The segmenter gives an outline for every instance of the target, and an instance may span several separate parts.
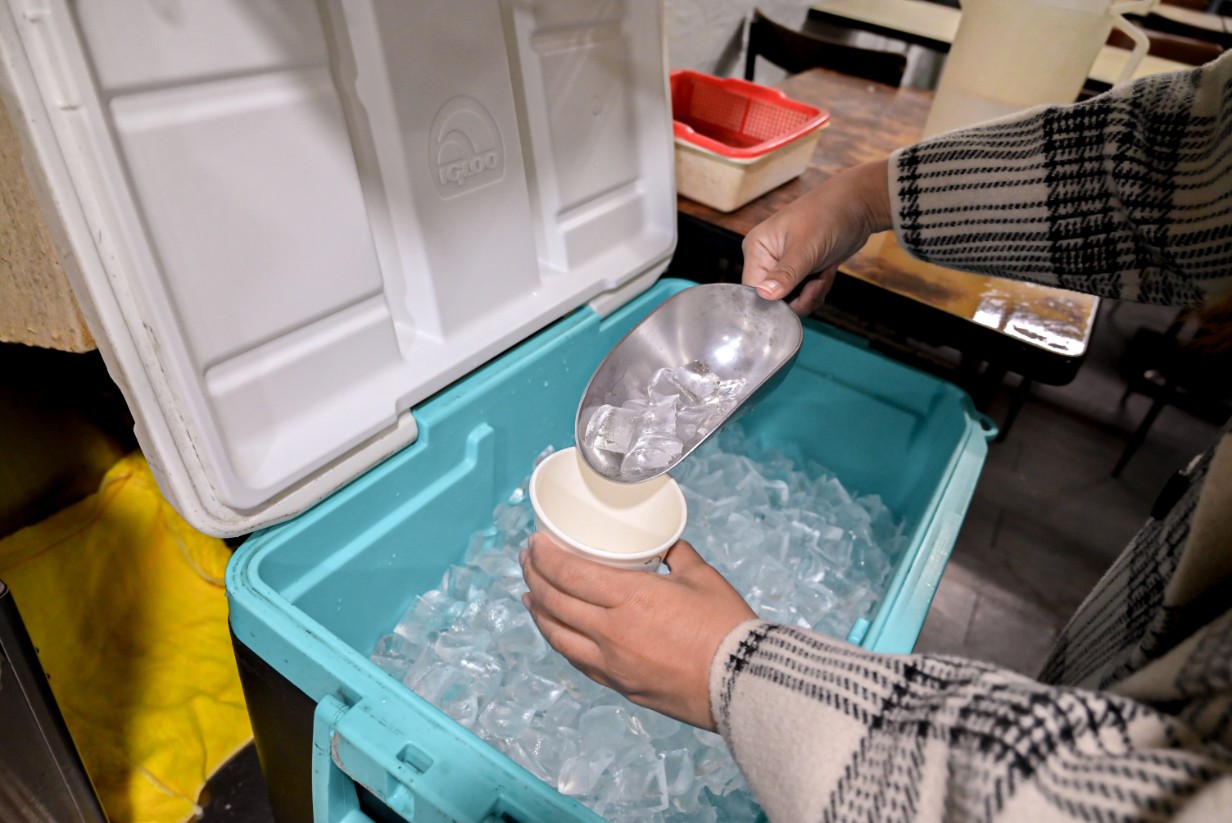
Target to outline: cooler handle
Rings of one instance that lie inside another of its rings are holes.
[[[499,803],[499,797],[483,798],[472,782],[462,794],[466,798],[454,804],[448,800],[437,777],[443,768],[420,748],[400,740],[393,730],[374,715],[363,700],[352,706],[331,695],[322,699],[314,712],[312,758],[312,795],[314,820],[332,823],[373,823],[373,819],[361,809],[357,785],[361,786],[401,817],[415,823],[442,823],[464,819],[485,820]]]
[[[373,823],[372,819],[360,809],[358,794],[353,781],[334,761],[334,728],[351,708],[334,696],[325,696],[314,711],[311,760],[313,820],[334,823]],[[404,812],[397,810],[408,818],[413,814],[413,804]]]

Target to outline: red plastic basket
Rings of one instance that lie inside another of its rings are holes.
[[[725,157],[745,159],[763,155],[825,124],[829,118],[828,112],[790,99],[783,92],[736,78],[721,78],[689,70],[673,70],[670,75],[674,135],[678,139]]]

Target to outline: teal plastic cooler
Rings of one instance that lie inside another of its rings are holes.
[[[169,14],[159,4],[27,3],[0,0],[0,77],[43,199],[52,209],[65,266],[106,362],[134,414],[138,438],[168,500],[198,529],[222,536],[249,534],[227,570],[231,627],[263,770],[280,820],[549,821],[594,818],[381,671],[367,656],[418,595],[434,587],[545,448],[569,446],[580,394],[600,360],[636,322],[687,282],[658,280],[672,256],[676,216],[672,135],[662,9],[654,2],[317,0],[222,0]],[[985,458],[987,426],[957,388],[868,351],[851,339],[809,322],[802,351],[783,381],[741,420],[747,432],[766,446],[787,446],[830,468],[849,489],[880,496],[906,529],[907,549],[871,620],[850,628],[849,640],[875,650],[908,651],[918,635]]]
[[[250,670],[246,684],[251,706],[277,702],[268,691],[290,692],[314,709],[311,746],[303,741],[300,770],[310,769],[317,819],[340,820],[372,796],[410,820],[597,820],[585,807],[551,789],[378,668],[367,658],[380,635],[388,631],[419,594],[435,589],[448,566],[460,562],[473,532],[491,527],[493,507],[528,476],[533,460],[547,446],[571,445],[574,411],[588,378],[605,354],[643,316],[686,282],[665,280],[605,320],[588,309],[576,312],[424,404],[418,411],[421,438],[307,513],[248,539],[227,571],[232,627],[237,642],[277,668],[280,677]],[[849,639],[869,649],[903,653],[913,647],[957,534],[986,454],[986,429],[967,396],[951,385],[870,352],[819,324],[808,322],[800,355],[783,382],[740,419],[748,434],[768,446],[790,445],[827,466],[852,488],[878,494],[903,522],[909,544],[870,625],[853,626]],[[285,718],[253,714],[258,743],[287,735]],[[266,772],[273,786],[307,786],[304,776]]]

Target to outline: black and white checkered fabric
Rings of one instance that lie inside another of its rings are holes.
[[[1011,820],[1173,820],[1199,790],[1232,774],[1232,760],[1225,745],[1204,739],[1182,720],[1118,695],[1076,688],[1051,687],[987,664],[949,657],[873,655],[792,626],[761,624],[748,633],[736,653],[726,657],[727,682],[735,688],[745,679],[764,681],[754,692],[786,689],[858,723],[863,733],[849,741],[818,727],[824,745],[834,750],[850,744],[850,751],[838,772],[801,789],[806,792],[826,787],[813,815],[786,818],[832,821]],[[741,766],[749,773],[749,746],[733,745]],[[729,712],[721,724],[731,729],[731,690],[717,712]],[[775,800],[761,798],[770,809]]]
[[[942,135],[901,151],[896,157],[896,232],[905,248],[931,262],[965,270],[1041,282],[1107,297],[1174,305],[1195,305],[1229,287],[1232,255],[1232,105],[1232,53],[1201,70],[1150,77],[1073,106],[1041,108],[1024,117]]]
[[[768,815],[776,821],[1232,820],[1232,433],[1226,429],[1218,444],[1187,467],[1174,503],[1148,521],[1066,626],[1038,680],[956,656],[878,655],[800,628],[756,622],[740,627],[724,641],[711,673],[711,706],[716,721]],[[934,138],[891,158],[891,191],[900,243],[925,259],[947,266],[1057,285],[1102,296],[1195,306],[1232,289],[1232,53],[1202,69],[1139,81],[1075,106],[1038,109],[1023,116]]]

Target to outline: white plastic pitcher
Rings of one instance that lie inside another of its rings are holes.
[[[1128,13],[1145,13],[1160,0],[961,0],[962,15],[957,33],[947,57],[924,130],[925,137],[999,117],[1040,104],[1073,102],[1081,91],[1096,58],[1114,26],[1136,42],[1117,82],[1129,79],[1150,46],[1146,36],[1122,16]]]

